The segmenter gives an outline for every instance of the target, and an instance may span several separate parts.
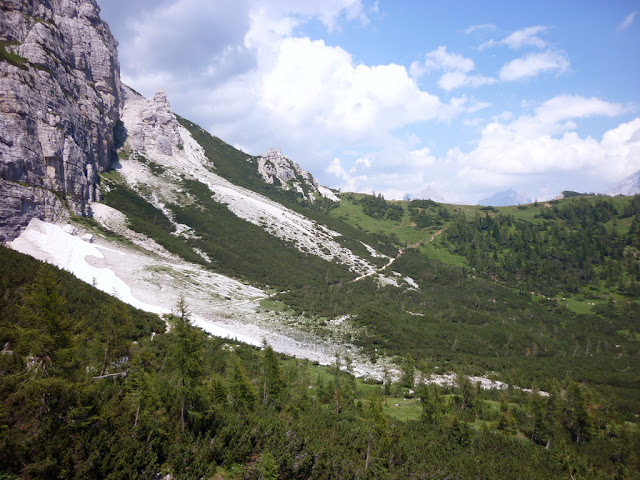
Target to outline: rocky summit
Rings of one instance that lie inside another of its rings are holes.
[[[125,85],[123,89],[125,101],[122,113],[122,123],[116,131],[118,139],[128,142],[128,146],[133,150],[145,154],[159,154],[172,157],[176,149],[180,149],[184,143],[179,132],[179,125],[167,99],[165,91],[159,88],[153,98],[147,99],[136,93]]]
[[[317,181],[309,172],[300,167],[298,163],[292,161],[282,154],[280,149],[275,148],[268,151],[258,159],[258,170],[265,182],[269,184],[278,185],[281,189],[286,190],[292,189],[300,194],[313,204],[317,197],[325,197],[333,201],[339,200],[329,189],[320,186]]]
[[[121,88],[115,40],[107,24],[100,19],[98,6],[94,0],[54,0],[47,2],[27,2],[12,0],[2,2],[0,17],[0,124],[0,240],[5,241],[14,237],[33,217],[50,220],[65,214],[67,207],[75,214],[88,214],[88,201],[98,198],[97,173],[109,167],[114,144],[113,130],[119,117],[121,102]]]

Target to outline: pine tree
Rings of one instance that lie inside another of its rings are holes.
[[[233,406],[240,410],[254,410],[257,403],[257,398],[255,390],[248,378],[247,374],[238,357],[234,352],[230,357],[231,367],[230,391],[233,401]]]
[[[202,373],[202,349],[200,337],[190,324],[190,314],[185,299],[181,296],[176,306],[175,325],[171,332],[170,359],[175,371],[180,401],[180,418],[181,428],[184,432],[186,426],[186,418],[189,398],[201,379]]]
[[[17,329],[22,352],[34,358],[37,370],[41,371],[42,375],[46,376],[52,373],[58,373],[68,366],[71,356],[74,323],[67,314],[65,298],[60,294],[60,287],[53,267],[48,264],[42,264],[39,268],[33,281],[24,295],[22,304],[19,308],[20,323]]]
[[[263,402],[264,404],[276,402],[279,396],[284,389],[285,385],[282,374],[280,370],[279,361],[272,348],[265,342],[264,372],[263,395]]]

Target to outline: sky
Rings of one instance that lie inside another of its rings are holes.
[[[640,168],[640,0],[487,1],[329,0],[98,0],[102,14],[117,39],[122,81],[147,97],[163,87],[175,112],[195,122],[217,137],[254,156],[274,147],[312,173],[324,185],[346,192],[381,193],[389,200],[427,189],[451,202],[472,204],[494,193],[513,189],[536,199],[550,199],[562,191],[601,192]]]

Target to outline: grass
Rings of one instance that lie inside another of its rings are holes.
[[[628,328],[629,329],[618,330],[617,333],[623,336],[627,339],[631,340],[640,341],[640,333],[633,331],[633,332]]]
[[[362,209],[361,205],[354,203],[364,196],[360,194],[343,195],[340,205],[329,213],[331,216],[342,220],[355,227],[370,232],[396,236],[400,240],[402,246],[427,243],[438,229],[437,227],[421,230],[412,226],[408,211],[406,207],[407,202],[393,202],[401,204],[405,211],[404,215],[401,221],[385,220],[376,219],[365,214]]]
[[[262,299],[259,303],[261,308],[271,311],[276,312],[290,312],[290,309],[284,302],[266,299]]]
[[[10,52],[7,47],[19,45],[19,42],[11,41],[0,41],[0,61],[4,61],[19,68],[23,70],[27,70],[27,59],[19,55]]]
[[[571,311],[578,314],[584,314],[584,315],[592,313],[592,306],[588,303],[595,303],[590,301],[581,300],[574,298],[569,297],[563,302],[566,307]]]
[[[450,265],[458,266],[459,267],[468,266],[464,256],[452,253],[445,248],[439,245],[437,241],[425,245],[421,245],[419,248],[420,253],[424,254],[430,258],[438,260]]]
[[[422,413],[422,408],[418,399],[409,399],[401,397],[387,397],[383,404],[383,411],[391,417],[400,421],[415,421],[420,420]]]

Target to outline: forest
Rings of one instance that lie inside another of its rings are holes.
[[[322,366],[278,355],[266,344],[260,349],[211,337],[190,325],[188,302],[182,299],[164,320],[136,310],[74,278],[71,274],[0,247],[2,282],[0,335],[5,345],[0,358],[0,478],[159,478],[170,473],[178,478],[572,478],[636,478],[640,473],[640,434],[635,423],[629,422],[599,391],[568,377],[550,383],[550,396],[513,389],[484,391],[460,374],[454,387],[419,386],[418,377],[429,373],[408,354],[402,364],[404,375],[396,382],[365,382],[350,375],[348,359],[337,357],[333,366]]]

